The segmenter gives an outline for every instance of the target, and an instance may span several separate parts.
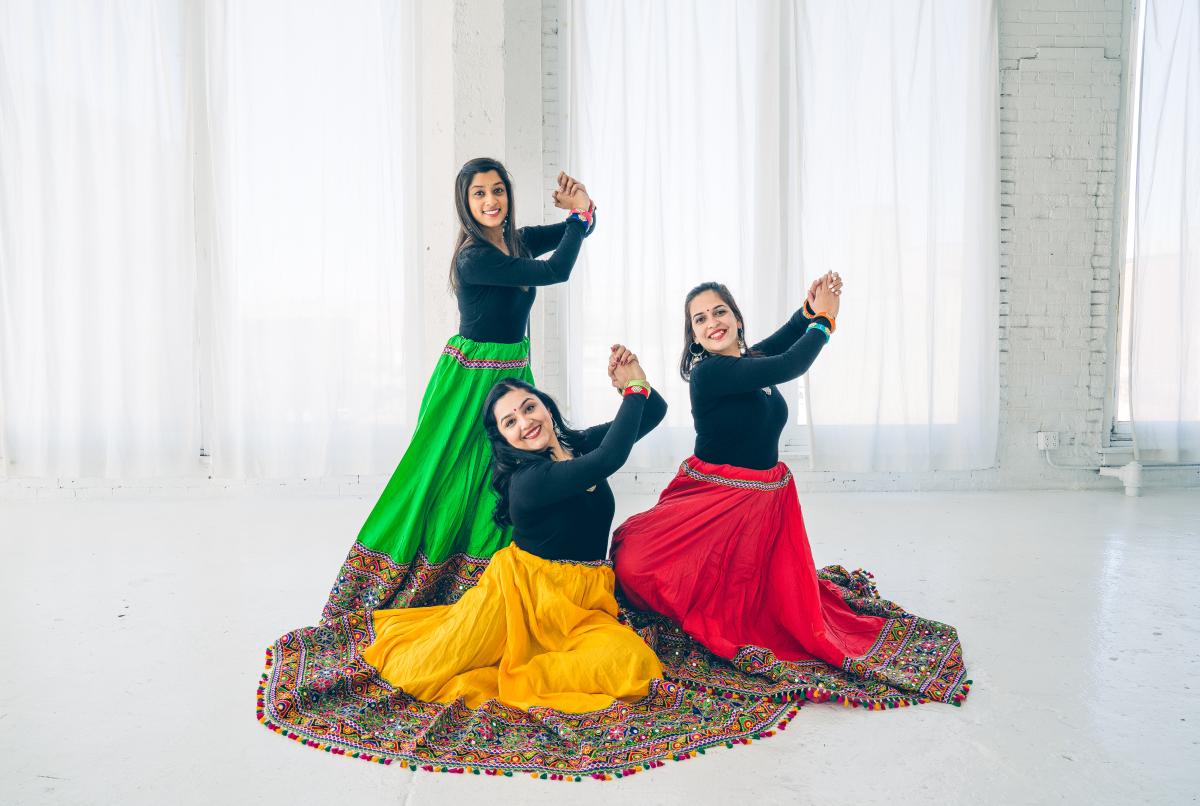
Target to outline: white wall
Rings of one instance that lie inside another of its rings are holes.
[[[1121,128],[1128,89],[1134,10],[1133,0],[1000,0],[1001,133],[1001,476],[1039,486],[1085,483],[1107,487],[1115,483],[1086,473],[1049,470],[1035,448],[1038,430],[1060,431],[1063,448],[1055,454],[1062,463],[1096,464],[1105,448],[1113,413],[1120,251],[1118,241],[1125,188]],[[1150,470],[1148,483],[1200,482],[1197,470]],[[1112,450],[1108,462],[1121,463],[1130,458]]]
[[[1124,3],[1120,0],[1004,0],[1000,6],[1002,241],[1001,278],[1003,436],[1000,466],[1013,472],[1037,473],[1045,466],[1033,446],[1037,430],[1059,430],[1064,446],[1062,460],[1082,464],[1093,462],[1105,439],[1111,382],[1107,376],[1112,348],[1109,338],[1117,302],[1113,260],[1114,200],[1119,175],[1116,155],[1118,118],[1122,97]]]

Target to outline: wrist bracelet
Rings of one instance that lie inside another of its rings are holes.
[[[836,332],[836,318],[824,311],[820,311],[815,313],[812,318],[817,319],[822,317],[828,320],[830,324],[828,333]]]
[[[626,387],[623,393],[623,396],[637,395],[641,395],[647,398],[650,396],[650,390],[648,387],[639,385],[635,386],[631,385]]]
[[[806,333],[815,329],[825,333],[826,342],[829,341],[831,334],[831,330],[823,324],[819,322],[814,322],[809,324],[806,330]]]
[[[592,223],[595,206],[593,205],[587,210],[577,208],[570,211],[567,219],[573,219],[581,221],[585,226],[590,227]]]

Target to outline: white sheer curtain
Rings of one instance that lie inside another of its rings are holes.
[[[11,0],[0,4],[0,452],[12,475],[141,477],[198,474],[202,445],[221,476],[295,477],[388,472],[396,465],[422,389],[409,360],[420,327],[420,309],[407,284],[418,280],[420,215],[410,196],[418,184],[415,5],[373,0],[351,2],[54,2]]]
[[[1200,462],[1200,282],[1200,4],[1192,0],[1148,0],[1146,8],[1138,140],[1131,320],[1131,414],[1139,448],[1153,460]]]
[[[920,470],[981,468],[994,465],[998,422],[998,103],[995,9],[991,2],[990,1],[800,3],[794,33],[801,201],[796,234],[800,265],[810,275],[837,268],[847,284],[838,331],[810,374],[815,466],[851,470]]]
[[[404,446],[405,429],[419,399],[411,351],[421,324],[410,284],[419,281],[419,213],[409,194],[417,185],[415,23],[413,4],[385,2],[276,2],[207,4],[204,25],[204,72],[207,77],[204,136],[211,150],[212,174],[206,178],[216,222],[208,239],[204,306],[212,327],[204,341],[211,380],[205,391],[205,441],[217,475],[277,477],[387,472],[393,469]]]
[[[800,305],[808,280],[832,268],[841,272],[848,286],[837,333],[810,375],[814,467],[859,470],[967,469],[994,465],[997,425],[998,165],[995,5],[991,2],[808,3],[728,2],[631,3],[575,0],[569,12],[568,165],[586,181],[602,209],[604,230],[591,239],[570,285],[570,345],[578,360],[569,388],[572,414],[584,425],[612,413],[602,365],[609,343],[629,342],[673,405],[666,429],[642,450],[642,463],[667,466],[689,452],[691,427],[687,394],[676,369],[683,344],[682,299],[689,288],[705,280],[724,281],[739,298],[751,341],[766,336]],[[794,384],[787,391],[794,419],[804,412]]]
[[[11,475],[141,477],[184,474],[198,467],[199,437],[195,362],[193,213],[182,7],[177,2],[83,3],[49,0],[9,0],[0,5],[0,416],[0,450]]]
[[[688,290],[703,281],[718,280],[730,287],[746,317],[748,341],[769,335],[789,314],[787,289],[798,295],[802,276],[785,265],[779,203],[788,193],[778,175],[781,152],[779,45],[776,15],[760,2],[586,2],[573,3],[571,21],[567,167],[587,184],[600,209],[597,233],[590,237],[569,286],[570,412],[579,425],[589,425],[611,417],[617,400],[604,371],[611,344],[624,341],[639,355],[651,381],[671,403],[667,421],[638,446],[632,460],[635,466],[667,466],[689,454],[694,437],[686,384],[678,377],[684,326],[683,300]]]

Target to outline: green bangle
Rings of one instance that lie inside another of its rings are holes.
[[[631,388],[640,388],[645,389],[648,393],[652,389],[646,381],[638,379],[633,379],[626,383],[623,390],[627,390]]]
[[[813,322],[807,326],[806,332],[816,329],[824,333],[827,342],[829,341],[831,334],[830,329],[820,322]]]

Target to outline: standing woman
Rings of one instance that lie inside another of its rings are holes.
[[[879,599],[865,575],[815,567],[790,470],[778,457],[778,442],[789,413],[777,386],[806,372],[834,332],[842,281],[832,272],[814,283],[807,302],[776,333],[747,350],[742,314],[726,286],[708,282],[690,291],[684,303],[684,346],[679,372],[689,384],[696,434],[695,453],[685,461],[655,507],[626,521],[614,534],[612,553],[620,589],[636,607],[662,614],[717,657],[731,662],[741,677],[731,671],[725,681],[740,692],[840,700],[875,708],[931,700],[959,703],[969,689],[955,629],[917,617]],[[683,681],[695,676],[704,663],[669,664],[667,674]],[[721,685],[722,672],[710,666],[693,682]]]
[[[513,187],[505,167],[495,159],[477,158],[463,165],[455,180],[455,199],[460,228],[450,268],[450,285],[457,297],[460,319],[459,331],[445,346],[423,398],[411,443],[361,530],[340,571],[321,615],[324,621],[351,610],[367,611],[439,603],[457,598],[476,579],[493,553],[510,542],[512,530],[498,528],[491,518],[497,501],[489,485],[490,451],[477,413],[494,383],[509,376],[532,383],[529,361],[528,318],[538,287],[567,281],[572,271],[584,237],[593,229],[595,208],[584,186],[562,172],[552,198],[556,206],[569,212],[564,223],[516,229]],[[534,259],[553,249],[550,259]]]

